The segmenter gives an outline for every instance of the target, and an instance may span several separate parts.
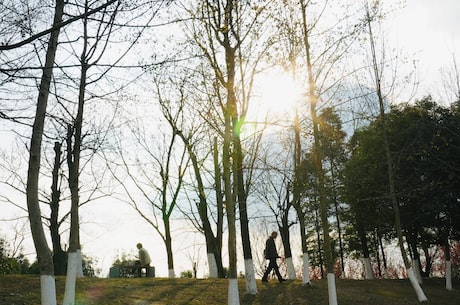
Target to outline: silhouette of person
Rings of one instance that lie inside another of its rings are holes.
[[[277,259],[281,257],[278,255],[274,239],[275,240],[278,234],[276,231],[273,231],[268,239],[267,239],[265,247],[265,258],[269,260],[269,264],[262,278],[262,282],[268,282],[268,276],[273,269],[280,283],[281,283],[287,280],[283,279],[279,271],[279,268],[277,264]]]

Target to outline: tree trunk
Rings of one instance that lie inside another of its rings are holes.
[[[383,276],[384,278],[388,278],[388,273],[387,262],[385,253],[383,244],[382,235],[378,233],[378,238],[381,251],[383,264],[384,266]]]
[[[35,117],[33,125],[29,155],[29,159],[26,194],[27,198],[27,205],[32,235],[39,263],[40,269],[41,301],[41,305],[52,305],[56,304],[56,292],[54,278],[54,269],[52,256],[46,240],[42,222],[38,195],[39,177],[41,154],[41,147],[47,106],[54,63],[58,43],[59,27],[50,33],[44,68],[39,89],[39,93]],[[59,25],[62,21],[63,12],[65,1],[61,0],[56,0],[56,3],[54,15],[53,26]]]
[[[228,278],[229,276],[228,293],[228,305],[239,305],[239,298],[237,278],[236,232],[236,227],[235,202],[233,196],[233,188],[231,178],[231,145],[233,133],[231,122],[230,109],[231,105],[227,105],[227,108],[225,116],[225,131],[223,149],[223,173],[226,209],[227,213],[228,229],[228,240],[229,262],[229,271]]]
[[[246,294],[254,295],[257,294],[257,288],[251,246],[249,231],[249,222],[247,210],[247,192],[244,187],[243,166],[243,154],[239,135],[241,123],[240,121],[235,124],[234,146],[236,158],[234,161],[234,171],[235,181],[237,184],[237,194],[239,211],[240,221],[240,230],[242,241],[243,253],[245,264],[245,274]]]
[[[310,270],[310,261],[308,251],[306,238],[305,219],[305,215],[301,207],[297,208],[296,207],[297,216],[299,223],[300,228],[299,228],[301,240],[302,258],[302,285],[311,285]]]
[[[295,145],[294,152],[294,171],[293,194],[293,198],[292,203],[296,211],[297,217],[299,221],[299,228],[301,241],[302,257],[302,285],[311,285],[310,274],[309,275],[310,264],[307,246],[307,241],[305,225],[305,213],[301,205],[300,200],[300,173],[301,153],[300,130],[300,126],[299,121],[298,112],[296,109],[294,120]]]
[[[318,259],[320,267],[321,278],[325,278],[324,276],[324,272],[323,255],[321,237],[321,230],[319,224],[318,213],[315,209],[315,228],[317,237],[318,251]]]
[[[378,241],[377,230],[374,230],[373,238],[375,253],[376,253],[376,257],[378,270],[378,274],[379,278],[382,278],[381,260],[380,258],[379,247]]]
[[[328,212],[325,185],[325,181],[319,135],[319,124],[317,114],[317,106],[318,98],[316,94],[316,86],[315,79],[313,75],[311,58],[310,53],[309,33],[307,27],[307,19],[306,10],[307,6],[304,0],[300,1],[302,16],[303,40],[305,52],[306,66],[306,72],[308,79],[308,97],[310,105],[311,118],[313,127],[313,159],[317,176],[319,197],[319,202],[321,225],[323,233],[323,241],[325,258],[325,262],[327,273],[328,285],[329,305],[337,305],[337,296],[336,291],[332,249],[329,233],[329,229]]]
[[[362,249],[364,267],[365,269],[365,279],[374,279],[374,275],[371,264],[370,259],[368,246],[366,233],[362,225],[358,223],[358,234],[359,236]]]
[[[417,229],[413,228],[411,228],[407,233],[408,237],[407,239],[409,242],[409,248],[412,259],[412,264],[414,272],[415,275],[419,284],[422,284],[420,256],[418,249],[417,242]]]
[[[222,179],[221,172],[219,164],[219,155],[218,150],[217,139],[215,136],[214,141],[214,162],[215,184],[215,188],[217,209],[217,213],[216,234],[215,241],[216,249],[214,253],[217,265],[219,278],[225,278],[226,275],[223,267],[222,258],[223,233],[224,211],[223,195],[222,184]]]
[[[446,265],[446,269],[445,273],[446,281],[446,289],[448,290],[452,290],[452,268],[451,259],[449,242],[447,237],[445,237],[444,240],[444,246]]]
[[[287,223],[286,225],[282,219],[282,221],[283,225],[279,226],[279,229],[283,245],[284,254],[285,258],[285,262],[287,265],[288,276],[286,276],[290,279],[295,279],[296,277],[292,259],[292,253],[291,249],[290,240],[289,227]],[[283,219],[285,218],[284,216]]]
[[[69,252],[68,255],[67,273],[65,285],[64,299],[63,304],[66,305],[73,305],[75,302],[76,279],[77,275],[78,262],[79,262],[78,258],[78,254],[75,250],[74,252]]]
[[[429,250],[428,245],[423,245],[422,248],[425,254],[425,263],[426,261],[425,270],[422,272],[421,273],[422,277],[429,278],[430,276],[432,264],[432,259],[430,255],[429,254]]]
[[[342,277],[346,277],[345,276],[344,255],[342,237],[341,226],[339,214],[339,207],[337,198],[335,180],[336,180],[334,168],[334,159],[333,161],[331,157],[329,161],[331,165],[330,168],[331,172],[332,188],[333,200],[335,212],[335,216],[337,224],[337,229],[339,244],[339,249],[341,268],[342,273]]]
[[[207,251],[208,269],[208,278],[218,278],[218,273],[217,262],[213,251],[207,245]]]
[[[50,232],[53,249],[53,257],[54,271],[55,275],[62,276],[66,274],[67,256],[61,245],[61,237],[59,231],[60,224],[59,223],[60,192],[58,185],[59,183],[59,171],[61,164],[61,143],[55,142],[54,148],[55,156],[52,175],[51,197],[50,208],[51,211],[50,216]]]
[[[165,244],[167,253],[168,271],[168,277],[171,278],[175,278],[174,265],[173,254],[172,245],[171,230],[170,225],[169,218],[165,219],[164,217],[163,222],[164,220],[165,236]]]
[[[227,213],[228,231],[229,270],[228,305],[239,305],[239,296],[237,280],[237,262],[236,239],[236,210],[234,192],[237,188],[237,181],[232,181],[232,177],[233,161],[237,159],[234,147],[231,147],[234,143],[235,122],[237,121],[237,113],[236,98],[234,90],[235,68],[235,51],[230,45],[229,33],[224,31],[224,37],[225,57],[227,65],[227,80],[226,84],[227,96],[227,100],[224,111],[224,118],[225,124],[223,150],[223,172],[225,199]],[[226,8],[226,18],[229,18],[233,9],[233,1],[228,1]],[[229,25],[230,20],[226,20],[225,24]]]
[[[238,187],[238,181],[232,180],[232,172],[235,168],[235,163],[238,157],[235,147],[235,139],[236,123],[238,119],[237,101],[235,91],[235,48],[231,46],[231,30],[233,26],[232,22],[233,14],[235,9],[233,0],[228,0],[225,4],[225,15],[223,23],[226,27],[222,32],[223,39],[221,43],[225,50],[225,61],[226,65],[227,79],[224,84],[226,91],[227,98],[224,109],[224,125],[223,162],[223,175],[228,227],[228,238],[229,268],[228,275],[229,279],[228,292],[228,305],[240,305],[237,277],[237,259],[236,236],[236,209],[235,198]]]
[[[286,265],[287,263],[288,278],[293,280],[297,278],[296,277],[295,271],[292,259],[292,254],[290,241],[289,220],[288,215],[289,217],[289,212],[291,205],[289,198],[290,197],[289,192],[289,185],[286,191],[286,196],[285,201],[286,203],[285,208],[282,214],[281,221],[281,226],[279,226],[279,229],[282,240],[284,252],[285,260]]]
[[[79,218],[79,193],[80,157],[82,141],[82,131],[87,72],[89,67],[86,56],[88,43],[87,26],[87,18],[83,18],[83,49],[81,55],[81,67],[79,88],[78,109],[74,124],[68,124],[67,139],[67,162],[69,170],[69,176],[68,181],[71,194],[71,218],[68,257],[68,266],[64,299],[63,305],[73,305],[75,302],[75,296],[76,278],[78,273],[78,269],[83,267],[78,265],[79,261],[79,251],[81,251],[80,241]],[[86,4],[85,13],[89,10]]]
[[[217,237],[215,237],[209,220],[208,211],[208,205],[201,173],[197,157],[189,140],[181,131],[176,130],[176,133],[180,136],[184,143],[191,159],[197,185],[199,201],[197,205],[203,231],[205,237],[209,271],[209,278],[215,278],[219,277],[223,278],[224,274],[220,249]],[[221,193],[220,176],[220,171],[218,165],[217,140],[215,139],[213,148],[215,161],[217,164],[215,169],[216,189],[216,193]],[[222,217],[218,217],[218,221],[223,221]],[[221,197],[216,200],[221,201]],[[218,224],[218,228],[222,226]],[[177,129],[175,126],[173,128]]]

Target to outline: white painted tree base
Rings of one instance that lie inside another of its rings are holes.
[[[171,279],[175,278],[175,274],[174,269],[169,269],[168,272],[168,277]]]
[[[419,261],[418,259],[414,259],[412,262],[413,270],[417,280],[420,285],[424,284],[423,283],[423,282],[419,265]]]
[[[237,279],[229,279],[228,290],[228,305],[238,305],[240,304],[239,300],[239,296],[238,285]]]
[[[370,280],[370,279],[374,279],[374,275],[371,264],[370,259],[369,257],[365,258],[363,260],[365,272],[365,279]]]
[[[287,278],[291,280],[295,280],[296,278],[296,274],[294,266],[292,257],[289,257],[285,259],[285,260],[287,267]]]
[[[74,305],[75,301],[75,296],[76,282],[77,272],[79,260],[78,256],[79,256],[77,252],[73,252],[68,254],[68,260],[66,280],[63,305]]]
[[[332,273],[328,273],[327,276],[328,285],[328,289],[329,305],[338,305],[337,296],[335,279],[335,275]]]
[[[211,278],[218,278],[217,262],[216,264],[216,262],[214,253],[207,253],[208,265],[209,269],[209,273],[208,277]]]
[[[78,260],[77,267],[77,277],[82,278],[80,277],[84,277],[83,268],[83,260],[82,256],[81,251],[80,249],[77,249]]]
[[[309,257],[308,253],[303,253],[303,270],[302,281],[302,285],[311,285],[311,280],[309,272],[310,270],[310,266]]]
[[[412,268],[408,268],[407,271],[408,276],[412,286],[415,291],[419,302],[427,302],[428,300],[423,291],[417,279],[413,269]]]
[[[446,276],[445,274],[446,280],[446,289],[448,290],[452,290],[452,270],[451,261],[449,260],[447,261],[446,262]]]
[[[246,294],[254,295],[257,294],[257,287],[256,283],[254,267],[253,260],[251,259],[245,259],[245,278],[246,290]]]
[[[57,303],[56,294],[55,277],[51,275],[42,275],[40,276],[41,296],[41,305],[56,305]]]

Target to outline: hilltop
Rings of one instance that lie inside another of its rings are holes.
[[[155,278],[126,278],[120,279],[82,278],[77,281],[77,305],[112,305],[116,304],[159,305],[178,304],[182,305],[227,304],[227,287],[228,281],[224,279],[177,279]],[[337,279],[337,286],[338,304],[343,305],[387,305],[418,304],[417,300],[408,280],[349,280]],[[323,280],[312,281],[312,287],[302,287],[300,281],[290,281],[280,284],[274,280],[267,283],[258,282],[258,294],[254,296],[245,295],[244,280],[239,280],[241,305],[303,305],[307,304],[318,305],[328,305],[327,288],[327,282]],[[0,305],[40,305],[39,277],[22,275],[2,275],[0,279]],[[460,290],[447,291],[444,287],[444,279],[425,279],[423,287],[431,305],[458,305],[460,298]],[[58,293],[58,305],[62,300],[65,282],[65,277],[57,277],[56,282]],[[460,286],[460,280],[454,280],[454,287]]]

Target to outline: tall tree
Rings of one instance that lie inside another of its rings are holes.
[[[319,129],[322,154],[324,159],[329,197],[329,201],[332,205],[335,213],[336,225],[339,244],[339,250],[342,273],[344,276],[344,247],[342,237],[342,228],[341,223],[342,211],[345,209],[344,204],[340,199],[339,193],[343,165],[345,161],[345,133],[342,129],[342,121],[336,112],[332,108],[328,107],[321,111],[319,118]]]
[[[374,75],[375,89],[377,95],[380,112],[380,118],[383,141],[383,147],[385,154],[387,166],[387,171],[389,187],[389,197],[392,204],[394,214],[396,233],[397,231],[398,242],[403,260],[412,286],[415,291],[420,302],[425,302],[428,300],[424,293],[415,276],[415,274],[408,259],[404,245],[399,206],[395,189],[395,177],[392,157],[390,150],[390,145],[387,134],[386,117],[384,103],[384,95],[382,91],[382,73],[377,56],[372,28],[372,22],[376,16],[373,11],[372,14],[368,5],[366,8],[366,19],[368,27],[368,31],[371,54],[372,67]],[[379,7],[374,5],[374,9]]]
[[[299,224],[302,252],[302,285],[311,285],[310,276],[310,261],[308,252],[306,228],[306,211],[304,206],[302,203],[302,182],[301,173],[302,169],[301,167],[302,153],[300,135],[300,125],[298,112],[296,109],[294,120],[294,132],[295,136],[294,145],[294,170],[293,193],[292,204],[296,211]]]
[[[299,2],[302,19],[302,33],[305,61],[305,73],[307,80],[308,93],[307,94],[310,111],[313,133],[313,138],[312,157],[318,183],[318,197],[319,201],[321,225],[323,233],[323,245],[325,257],[325,264],[327,271],[329,305],[337,305],[337,299],[334,270],[333,256],[330,237],[329,235],[330,227],[328,219],[328,215],[327,198],[325,184],[325,176],[323,166],[323,159],[320,140],[318,112],[319,92],[317,84],[317,77],[314,76],[311,45],[311,31],[307,17],[307,11],[309,8],[309,1],[302,0]],[[336,44],[340,45],[340,41]]]
[[[195,23],[188,28],[192,43],[198,48],[200,53],[207,61],[207,65],[214,73],[215,90],[221,94],[217,99],[222,115],[222,124],[220,128],[222,137],[222,175],[228,223],[229,279],[229,304],[239,304],[237,285],[236,226],[236,212],[239,207],[240,216],[241,234],[243,242],[243,252],[245,260],[245,271],[246,293],[255,294],[257,290],[252,259],[247,212],[247,185],[243,169],[245,156],[241,133],[245,122],[250,92],[251,80],[247,81],[244,68],[249,66],[250,71],[255,71],[254,54],[261,52],[253,47],[262,40],[258,34],[260,16],[267,4],[253,5],[252,3],[228,0],[218,0],[214,1],[202,1],[194,8],[187,9]],[[256,64],[259,57],[255,56]]]
[[[294,85],[297,81],[298,77],[299,56],[302,49],[302,40],[298,34],[301,29],[298,20],[298,9],[297,4],[291,1],[280,1],[273,16],[274,21],[277,29],[276,50],[281,54],[273,56],[275,62],[282,65],[290,74]],[[303,285],[310,285],[310,263],[308,251],[305,219],[306,215],[305,205],[302,196],[301,166],[303,149],[305,149],[301,136],[302,131],[301,120],[299,113],[304,109],[297,104],[297,100],[295,106],[293,121],[294,142],[293,159],[293,176],[291,185],[292,191],[292,205],[296,211],[299,224],[302,253],[302,278]]]
[[[60,203],[61,198],[60,181],[59,179],[62,162],[61,158],[62,152],[62,144],[56,141],[54,147],[55,156],[54,160],[54,164],[52,174],[52,179],[50,207],[50,225],[49,225],[52,243],[53,251],[53,262],[55,270],[55,275],[65,275],[66,271],[67,257],[65,252],[62,248],[61,240],[61,236],[59,230],[60,225],[62,222],[59,217]]]
[[[46,305],[51,305],[56,304],[56,292],[54,278],[54,272],[52,256],[47,244],[42,224],[38,193],[39,172],[41,156],[41,147],[47,106],[53,69],[58,42],[59,33],[59,29],[52,31],[48,43],[48,47],[40,85],[35,118],[32,131],[28,171],[27,186],[27,204],[32,234],[40,266],[41,298],[41,304]],[[55,10],[54,15],[53,26],[59,25],[62,21],[65,3],[63,0],[56,0]]]
[[[169,278],[175,278],[174,263],[174,256],[172,244],[172,226],[171,221],[179,201],[184,180],[184,176],[187,171],[190,158],[187,154],[186,147],[179,142],[176,130],[170,126],[168,134],[164,133],[159,135],[159,138],[152,137],[142,126],[133,126],[131,132],[138,148],[134,157],[135,161],[132,165],[129,160],[133,158],[122,149],[125,145],[127,137],[120,141],[118,150],[121,161],[121,167],[125,173],[126,178],[115,168],[111,169],[114,177],[120,184],[128,199],[121,199],[131,205],[145,221],[147,221],[160,236],[163,241],[167,255],[168,273]],[[181,114],[175,113],[173,117],[176,121]],[[146,212],[146,208],[144,203],[148,203],[150,213]],[[133,193],[133,188],[137,191]]]
[[[225,272],[222,261],[222,240],[224,220],[223,209],[221,179],[221,173],[219,161],[218,145],[216,137],[212,138],[213,132],[205,121],[195,119],[206,112],[199,108],[198,103],[195,99],[188,103],[189,98],[188,89],[195,86],[195,81],[192,76],[185,76],[178,79],[177,85],[175,80],[169,78],[167,87],[171,89],[160,88],[157,90],[163,115],[174,131],[180,138],[185,146],[193,169],[194,181],[193,185],[198,197],[198,201],[192,200],[196,203],[199,219],[191,217],[189,211],[184,211],[184,213],[204,234],[206,243],[206,247],[210,278],[225,278]],[[216,233],[214,235],[212,219],[211,201],[213,197],[207,191],[205,183],[205,179],[208,172],[214,172],[214,183],[216,215],[215,229]],[[205,167],[208,162],[208,155],[212,156],[214,166],[212,170]],[[173,102],[172,98],[166,97],[166,91],[170,92],[177,89],[177,94],[169,94],[169,96],[177,96],[177,100]],[[169,106],[171,103],[175,105],[174,110]],[[212,141],[213,143],[212,147],[206,144]],[[187,111],[191,111],[189,115],[184,114]],[[181,120],[177,120],[176,117],[181,117]],[[187,71],[183,73],[187,75]]]

